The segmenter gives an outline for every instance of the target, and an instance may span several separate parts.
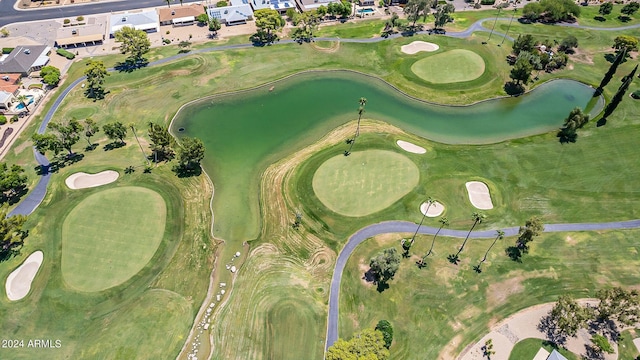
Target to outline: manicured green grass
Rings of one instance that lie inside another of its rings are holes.
[[[541,347],[551,353],[554,349],[569,360],[578,360],[579,357],[566,349],[555,346],[555,344],[549,342],[541,339],[529,338],[520,341],[516,343],[509,357],[509,360],[533,359]]]
[[[485,70],[485,63],[481,56],[471,51],[463,49],[452,50],[426,57],[416,62],[411,66],[411,70],[420,78],[430,83],[441,84],[462,82],[474,80],[481,76]]]
[[[599,6],[589,6],[580,8],[580,16],[578,19],[578,23],[583,26],[600,27],[619,27],[633,25],[640,23],[640,18],[637,13],[626,19],[620,16],[622,15],[620,11],[624,5],[618,4],[613,4],[613,9],[611,14],[603,16],[599,14]]]
[[[328,160],[318,168],[313,178],[313,188],[320,201],[330,209],[341,215],[352,216],[363,216],[371,214],[386,208],[405,195],[418,184],[419,176],[419,171],[416,165],[405,156],[395,152],[375,150],[353,152],[350,156],[338,155]]]
[[[623,360],[636,360],[640,353],[637,348],[633,342],[634,339],[638,338],[639,330],[637,329],[630,329],[622,332],[621,335],[622,340],[618,342],[618,352],[619,356],[618,359]]]
[[[62,229],[62,253],[61,270],[65,282],[73,288],[82,291],[101,291],[123,283],[140,271],[154,255],[163,237],[166,219],[166,209],[162,197],[153,191],[142,187],[120,187],[102,191],[89,196],[77,205],[65,219]]]
[[[315,35],[317,37],[328,37],[351,38],[366,38],[375,36],[380,34],[384,27],[384,21],[380,20],[364,20],[366,21],[350,22],[344,24],[321,26],[317,31]]]

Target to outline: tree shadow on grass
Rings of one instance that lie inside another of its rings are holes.
[[[109,143],[104,145],[104,151],[109,151],[120,148],[126,145],[126,142],[116,141]]]
[[[376,285],[376,289],[380,294],[384,291],[389,288],[389,286],[387,282],[381,281],[378,279],[377,274],[370,269],[369,268],[363,275],[362,279],[369,283],[375,284]]]
[[[606,20],[607,19],[602,16],[597,15],[599,16],[594,16],[594,18],[593,19],[599,22],[605,22]]]
[[[199,166],[190,167],[179,165],[177,165],[172,168],[172,170],[179,178],[183,178],[197,176],[201,175],[203,169]]]
[[[23,241],[14,245],[10,246],[6,249],[1,246],[0,247],[0,263],[7,261],[16,256],[20,253],[20,249],[21,249],[23,245]]]
[[[47,165],[39,165],[35,167],[36,174],[40,176],[46,175],[50,173],[56,173],[61,169],[65,167],[76,163],[80,161],[84,158],[84,154],[79,153],[75,153],[70,156],[60,156],[56,157]]]
[[[512,81],[508,81],[510,82],[506,82],[504,86],[504,90],[508,95],[513,96],[519,96],[523,94],[525,90],[524,86],[522,84],[518,84]]]

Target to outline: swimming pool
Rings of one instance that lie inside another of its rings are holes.
[[[27,99],[28,97],[28,102],[26,104],[27,106],[33,103],[34,99],[34,96],[32,95],[26,95]],[[18,110],[24,109],[25,105],[24,107],[23,103],[19,103],[16,107],[17,111]]]
[[[371,8],[365,8],[363,9],[358,9],[357,11],[362,14],[363,13],[371,13],[375,12],[375,10]]]

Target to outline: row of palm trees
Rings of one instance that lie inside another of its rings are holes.
[[[472,214],[473,223],[460,247],[456,253],[448,255],[447,259],[453,264],[457,265],[460,260],[460,255],[464,249],[469,239],[470,235],[476,226],[481,223],[486,219],[486,215],[476,212]],[[403,257],[409,257],[409,251],[415,241],[415,239],[423,222],[427,215],[429,209],[435,202],[435,200],[429,196],[425,202],[427,206],[424,212],[421,220],[414,234],[411,239],[403,240],[402,245],[404,250]],[[440,225],[433,237],[431,245],[428,252],[416,263],[419,268],[423,268],[426,267],[426,259],[433,254],[433,251],[436,239],[439,234],[444,227],[449,225],[449,220],[445,217],[441,217],[439,220]],[[501,230],[497,230],[494,240],[485,253],[483,259],[476,265],[472,268],[478,273],[482,273],[482,265],[487,259],[489,253],[497,241],[503,239],[505,233]]]

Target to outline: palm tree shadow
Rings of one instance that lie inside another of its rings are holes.
[[[447,256],[448,261],[453,264],[456,265],[458,265],[460,261],[459,256],[454,254],[451,254]]]

